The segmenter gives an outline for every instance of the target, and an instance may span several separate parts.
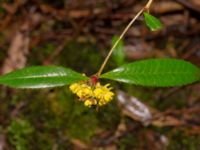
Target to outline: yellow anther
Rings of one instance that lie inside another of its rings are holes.
[[[92,106],[92,101],[90,100],[86,100],[84,103],[85,106],[90,107]]]

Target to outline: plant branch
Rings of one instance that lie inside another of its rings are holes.
[[[147,4],[140,10],[130,22],[123,31],[119,38],[118,39],[114,44],[110,50],[107,56],[101,66],[98,72],[97,73],[98,78],[100,76],[108,61],[113,52],[120,41],[124,36],[131,26],[135,21],[143,12],[144,11],[149,9],[153,1],[154,0],[149,0]]]

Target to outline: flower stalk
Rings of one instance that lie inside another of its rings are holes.
[[[153,1],[154,0],[149,0],[147,3],[135,16],[126,27],[121,34],[118,39],[111,48],[107,56],[101,66],[98,72],[97,73],[98,78],[100,76],[102,72],[105,67],[105,66],[107,63],[113,52],[120,41],[121,39],[122,41],[122,39],[126,33],[135,21],[143,12],[147,10],[148,12],[149,10],[149,9]]]

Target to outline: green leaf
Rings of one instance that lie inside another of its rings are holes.
[[[113,52],[112,58],[116,64],[118,66],[122,65],[124,62],[125,57],[124,50],[124,44],[122,40],[121,39]],[[112,40],[112,45],[116,44],[114,43],[120,38],[118,36],[114,36]]]
[[[109,72],[102,75],[101,74],[101,78],[105,78],[123,82],[139,85],[146,86],[164,87],[175,86],[179,86],[189,84],[199,80],[200,78],[200,69],[194,65],[190,63],[183,60],[171,59],[165,58],[161,58],[159,59],[151,59],[139,61],[127,64],[124,65]]]
[[[144,17],[146,25],[149,27],[151,31],[155,31],[162,28],[163,25],[162,24],[159,19],[153,16],[148,13],[144,12]]]
[[[62,67],[52,66],[32,66],[34,67],[29,67],[11,72],[0,77],[0,84],[3,84],[11,87],[18,88],[45,88],[61,86],[66,85],[82,80],[84,80],[88,79],[87,77],[80,74],[70,69]]]

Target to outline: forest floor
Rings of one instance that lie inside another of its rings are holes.
[[[86,108],[69,90],[67,86],[63,87],[51,89],[33,90],[12,89],[7,87],[1,86],[0,99],[0,150],[65,150],[70,149],[79,150],[105,150],[200,150],[200,83],[195,83],[187,86],[170,88],[147,88],[120,83],[112,82],[113,90],[116,94],[115,100],[96,111],[96,108]],[[114,36],[119,36],[125,27],[138,11],[144,6],[147,1],[125,0],[61,0],[57,1],[51,0],[0,0],[0,72],[3,74],[26,66],[41,65],[56,65],[68,67],[80,72],[87,74],[89,76],[97,72],[108,51],[112,45],[112,40]],[[152,5],[150,12],[161,20],[164,26],[161,30],[154,32],[149,31],[143,22],[142,16],[137,20],[128,32],[123,40],[123,49],[126,62],[149,58],[156,58],[167,57],[187,60],[200,67],[200,4],[199,0],[157,0]],[[138,117],[137,113],[130,112],[127,105],[132,105],[136,112],[140,111],[131,103],[132,98],[143,105],[143,109],[147,109],[148,113]],[[107,71],[117,66],[112,58],[105,69]],[[128,102],[125,104],[120,103],[119,96],[121,96]]]

